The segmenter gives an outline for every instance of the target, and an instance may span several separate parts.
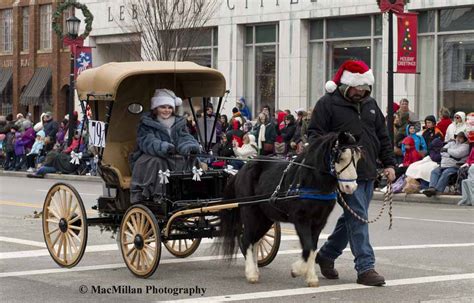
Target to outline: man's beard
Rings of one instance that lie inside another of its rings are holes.
[[[364,96],[356,94],[352,96],[351,95],[350,99],[355,102],[360,102],[364,97]]]

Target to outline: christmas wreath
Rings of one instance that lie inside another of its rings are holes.
[[[83,15],[85,18],[85,31],[78,38],[84,39],[88,36],[92,29],[93,16],[85,4],[78,3],[74,0],[67,0],[60,4],[54,14],[52,20],[52,28],[61,39],[64,37],[62,30],[62,25],[60,21],[63,13],[65,10],[72,6],[76,8],[81,10]]]

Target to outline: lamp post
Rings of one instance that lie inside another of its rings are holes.
[[[69,96],[68,101],[69,107],[68,140],[68,146],[72,143],[76,125],[73,124],[74,102],[75,93],[74,92],[75,69],[76,49],[78,45],[82,45],[83,39],[77,39],[81,20],[73,15],[66,20],[66,24],[68,36],[64,38],[65,42],[70,45],[71,54],[70,59],[70,65],[69,88]]]

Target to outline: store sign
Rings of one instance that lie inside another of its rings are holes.
[[[417,14],[409,13],[397,15],[398,21],[398,46],[397,69],[397,73],[416,73],[417,67]]]

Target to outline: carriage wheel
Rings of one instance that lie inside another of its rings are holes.
[[[143,205],[134,205],[128,209],[122,220],[120,230],[120,245],[123,258],[129,270],[138,277],[144,278],[148,278],[155,272],[160,260],[161,254],[161,249],[160,232],[156,218],[149,208]]]
[[[62,267],[70,268],[78,264],[84,253],[87,241],[87,233],[88,235],[86,213],[83,202],[78,192],[73,186],[63,183],[57,183],[51,187],[47,194],[43,207],[43,216],[42,220],[43,230],[43,234],[48,251],[55,262]]]
[[[273,261],[276,256],[279,249],[281,238],[281,228],[279,222],[275,222],[263,237],[256,243],[257,247],[257,262],[259,267],[264,267],[268,265]],[[240,238],[239,243],[242,254],[244,252],[242,248]]]
[[[166,248],[170,253],[176,257],[181,258],[185,258],[191,255],[196,251],[200,244],[202,238],[193,238],[189,239],[170,240],[165,243],[164,244]],[[181,234],[185,234],[185,231],[181,231],[177,229],[171,229],[170,234],[171,235]],[[184,222],[185,226],[189,222],[190,225],[194,225],[194,218],[189,218]]]

